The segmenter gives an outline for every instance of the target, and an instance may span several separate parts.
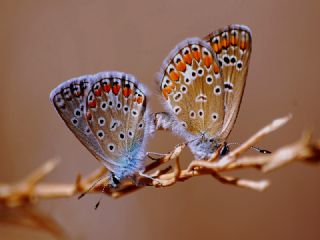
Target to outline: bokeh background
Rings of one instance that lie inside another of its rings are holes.
[[[1,102],[0,147],[0,182],[9,182],[18,180],[52,157],[59,156],[62,160],[59,166],[46,180],[52,182],[73,182],[78,171],[86,175],[100,165],[71,133],[56,113],[49,100],[50,91],[63,81],[75,76],[107,70],[119,70],[132,73],[149,87],[151,94],[150,101],[153,111],[163,111],[159,99],[154,77],[165,57],[176,44],[187,37],[204,36],[216,29],[232,23],[247,24],[253,31],[253,49],[246,88],[239,117],[229,140],[241,142],[273,119],[292,113],[294,118],[289,124],[260,143],[262,147],[272,150],[298,139],[304,130],[313,130],[315,136],[320,137],[319,91],[320,87],[319,72],[320,6],[319,1],[254,1],[236,0],[216,1],[212,0],[194,1],[86,1],[0,0],[0,67],[1,79],[0,98]],[[266,176],[252,170],[234,174],[254,179],[269,178],[273,183],[264,194],[220,184],[210,177],[196,178],[169,188],[160,189],[148,188],[117,200],[104,197],[98,211],[92,210],[99,196],[91,194],[79,201],[75,198],[43,201],[38,206],[43,213],[53,217],[72,239],[239,239],[320,239],[320,207],[319,168],[297,163]],[[151,140],[148,148],[152,151],[166,152],[182,140],[167,132],[160,132]],[[0,237],[10,238],[10,226],[0,224]],[[187,150],[183,156],[183,164],[187,165],[192,157]]]

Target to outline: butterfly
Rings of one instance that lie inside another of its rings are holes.
[[[158,77],[162,98],[168,111],[167,116],[163,115],[162,119],[171,123],[164,123],[170,126],[171,130],[185,139],[189,142],[188,146],[198,159],[208,159],[221,146],[227,146],[225,142],[231,131],[235,123],[239,110],[246,82],[252,45],[252,37],[250,29],[246,26],[240,25],[229,25],[210,34],[203,39],[197,38],[190,38],[185,40],[180,43],[173,49],[165,60],[160,70]],[[226,148],[222,148],[227,152]]]
[[[149,114],[149,110],[147,106],[146,88],[131,75],[120,72],[101,72],[94,75],[87,75],[74,78],[64,82],[54,89],[50,94],[50,98],[56,110],[67,126],[86,148],[109,170],[110,174],[108,177],[112,186],[116,187],[124,178],[133,178],[136,173],[143,171],[144,167],[145,151],[144,151],[148,136],[148,130],[150,126]]]

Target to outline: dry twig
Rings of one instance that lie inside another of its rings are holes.
[[[290,163],[297,161],[302,161],[312,163],[320,162],[320,142],[316,143],[312,143],[311,138],[311,134],[305,134],[301,139],[294,143],[280,148],[273,153],[268,155],[246,156],[242,156],[250,147],[255,144],[264,137],[286,124],[292,116],[289,116],[275,120],[259,131],[237,148],[219,160],[218,150],[210,161],[198,160],[192,161],[187,168],[182,170],[179,161],[181,152],[186,146],[186,144],[180,144],[175,147],[173,151],[146,166],[146,172],[156,171],[150,174],[157,179],[152,180],[141,177],[137,180],[142,183],[147,183],[155,187],[167,187],[194,177],[205,175],[210,175],[220,182],[258,191],[263,191],[269,184],[268,180],[255,181],[237,178],[229,176],[222,176],[221,173],[233,170],[248,168],[254,168],[265,172],[269,172]],[[57,166],[57,160],[51,160],[35,171],[31,175],[19,182],[14,184],[0,184],[0,202],[11,207],[19,206],[28,203],[33,203],[37,200],[42,199],[70,197],[83,192],[91,186],[98,179],[106,173],[106,169],[104,167],[94,171],[90,176],[83,178],[79,174],[74,183],[60,184],[39,182]],[[122,182],[119,188],[115,189],[108,187],[103,191],[114,199],[143,188],[143,186],[137,186],[129,180]],[[168,162],[175,160],[172,168],[168,167],[163,170],[159,170],[159,167]],[[100,192],[105,184],[101,183],[95,186],[91,192]]]

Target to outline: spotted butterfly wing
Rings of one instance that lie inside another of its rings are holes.
[[[159,77],[160,83],[160,89],[169,110],[175,117],[179,126],[175,126],[179,134],[189,139],[195,136],[205,133],[210,137],[214,137],[219,136],[219,132],[222,127],[224,118],[224,89],[223,80],[217,58],[210,45],[206,42],[196,37],[191,39],[187,39],[182,42],[171,52],[161,68]]]
[[[104,72],[96,75],[87,97],[86,106],[86,115],[91,130],[96,137],[106,157],[105,165],[114,172],[116,176],[120,179],[135,173],[143,167],[143,163],[144,153],[143,148],[146,142],[146,129],[148,129],[148,121],[146,111],[146,97],[141,86],[134,77],[128,74],[117,72]]]
[[[73,133],[88,150],[99,160],[103,160],[103,153],[97,140],[92,133],[85,117],[85,103],[87,94],[91,84],[91,80],[92,76],[88,75],[75,78],[71,79],[61,84],[53,90],[50,94],[50,99],[58,113],[68,127]]]
[[[252,45],[252,38],[250,29],[248,27],[241,25],[231,25],[209,34],[205,39],[211,46],[218,58],[219,64],[220,65],[224,81],[225,94],[225,116],[223,126],[220,137],[223,141],[228,137],[233,127],[237,117],[241,102],[245,86],[246,79],[248,71],[250,57]]]

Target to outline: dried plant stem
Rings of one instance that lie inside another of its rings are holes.
[[[250,189],[258,191],[262,191],[269,186],[269,180],[264,180],[256,181],[252,180],[242,179],[230,176],[222,176],[221,173],[246,168],[254,168],[264,172],[269,172],[296,161],[302,161],[312,163],[320,162],[320,143],[312,143],[310,134],[305,134],[301,139],[294,143],[280,148],[271,154],[251,156],[242,156],[249,148],[263,138],[284,125],[290,120],[291,116],[277,119],[256,133],[245,142],[227,155],[220,159],[218,152],[208,161],[200,160],[193,160],[186,169],[181,169],[180,162],[180,154],[187,144],[185,143],[177,145],[171,152],[154,161],[146,166],[146,173],[155,170],[151,175],[156,179],[152,180],[139,176],[138,181],[158,188],[171,186],[178,182],[182,182],[194,177],[205,175],[209,175],[222,183]],[[103,167],[95,171],[87,177],[83,178],[79,174],[74,183],[59,184],[53,183],[52,184],[39,182],[57,166],[58,161],[54,159],[49,161],[20,182],[13,184],[0,184],[0,202],[8,206],[13,207],[35,202],[40,199],[63,198],[71,197],[77,194],[82,193],[91,187],[101,176],[105,175],[107,170]],[[109,187],[105,188],[105,193],[113,198],[117,198],[127,194],[144,188],[144,186],[137,186],[129,180],[122,182],[120,186],[116,189]],[[89,192],[101,192],[105,183],[99,183]],[[159,167],[170,161],[174,161],[173,165],[161,170]]]

